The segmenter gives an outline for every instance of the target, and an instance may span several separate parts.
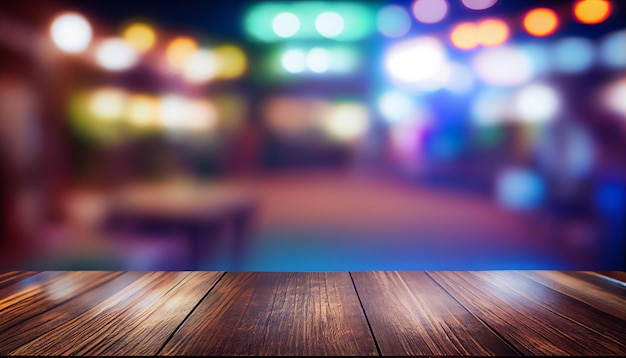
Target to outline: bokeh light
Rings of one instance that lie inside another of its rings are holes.
[[[112,38],[101,41],[96,50],[96,59],[100,66],[108,70],[116,71],[128,69],[137,63],[138,59],[138,54],[134,48],[129,45],[123,40],[119,38]]]
[[[626,120],[626,76],[610,83],[603,89],[602,94],[602,101],[607,108],[618,115],[623,119]]]
[[[151,49],[154,45],[156,41],[156,35],[154,29],[148,25],[143,23],[133,23],[126,28],[123,32],[122,37],[127,43],[135,49],[140,52],[145,52]]]
[[[126,110],[126,116],[131,124],[138,127],[150,127],[155,125],[158,111],[158,104],[156,99],[151,96],[143,94],[133,94],[128,96]]]
[[[553,87],[545,84],[532,84],[522,88],[516,93],[514,101],[517,116],[520,121],[527,122],[536,123],[549,121],[554,119],[561,107],[561,100],[559,95]]]
[[[91,26],[85,17],[80,14],[72,12],[60,15],[53,20],[50,29],[50,35],[55,45],[64,52],[73,53],[81,52],[88,47],[92,39],[92,30]]]
[[[170,41],[166,49],[166,57],[169,63],[173,68],[178,70],[182,70],[185,65],[190,58],[195,54],[198,49],[198,45],[196,41],[190,37],[180,36],[182,37],[177,37]]]
[[[388,48],[385,54],[385,67],[387,72],[396,80],[403,82],[414,83],[430,79],[437,75],[444,63],[446,58],[444,47],[438,39],[424,36],[407,40],[394,44]]]
[[[489,48],[484,50],[473,58],[472,67],[478,77],[484,82],[490,85],[497,86],[516,86],[528,82],[534,75],[534,69],[532,66],[532,62],[526,53],[515,47],[503,45],[503,46]]]
[[[307,55],[304,50],[298,49],[290,49],[285,51],[281,58],[281,64],[285,71],[292,73],[299,73],[305,70],[307,65]]]
[[[448,13],[449,9],[447,0],[415,0],[411,8],[414,18],[418,21],[422,23],[429,24],[437,23],[444,19]]]
[[[523,25],[526,31],[533,36],[542,37],[552,35],[556,30],[559,23],[557,15],[553,10],[546,8],[535,8],[526,13],[523,19]]]
[[[272,27],[274,31],[277,35],[281,37],[286,38],[290,37],[296,34],[300,28],[300,21],[298,17],[292,13],[288,12],[283,12],[276,15],[273,19],[272,23]]]
[[[244,25],[247,36],[252,40],[266,42],[284,41],[286,39],[319,39],[331,39],[339,41],[349,41],[361,39],[368,35],[376,29],[376,20],[372,4],[367,3],[351,2],[336,2],[328,3],[320,1],[299,1],[286,4],[275,2],[253,3],[245,13]]]
[[[379,110],[385,120],[391,123],[407,120],[409,118],[413,115],[415,108],[414,102],[410,96],[400,91],[395,90],[393,91],[388,91],[381,96],[378,103]]]
[[[95,91],[90,95],[88,105],[90,113],[95,118],[100,120],[111,121],[120,120],[124,115],[127,97],[127,92],[119,88],[113,88],[105,87],[107,88],[102,88]]]
[[[580,22],[586,24],[597,24],[602,22],[606,20],[609,16],[611,12],[611,4],[609,1],[601,0],[579,0],[574,3],[573,11],[575,18]]]
[[[535,41],[522,44],[517,47],[524,52],[530,61],[536,75],[548,75],[553,69],[553,63],[552,44],[545,41]]]
[[[455,25],[450,33],[450,39],[455,47],[466,50],[475,48],[479,45],[478,41],[477,26],[472,22],[466,22]]]
[[[330,56],[328,51],[324,48],[319,47],[315,47],[308,51],[306,58],[306,64],[309,69],[313,72],[317,73],[321,73],[325,72],[329,69],[330,65]]]
[[[613,68],[626,68],[626,30],[620,30],[608,34],[603,37],[599,45],[599,60],[606,66]]]
[[[248,185],[270,204],[259,207],[263,221],[246,268],[258,268],[312,269],[292,253],[309,253],[305,245],[334,241],[334,228],[317,221],[330,205],[308,206],[311,197],[331,197],[344,214],[370,209],[365,218],[327,215],[363,245],[339,244],[346,252],[319,246],[313,251],[353,260],[364,258],[357,269],[379,264],[376,257],[386,257],[384,265],[422,265],[434,241],[445,258],[432,256],[442,268],[462,255],[489,269],[494,263],[482,264],[486,254],[506,252],[567,259],[567,269],[580,263],[568,256],[577,249],[568,236],[560,241],[561,230],[550,230],[548,217],[563,218],[564,236],[584,227],[587,242],[609,251],[608,242],[624,236],[605,231],[605,224],[621,228],[625,213],[602,212],[592,203],[607,184],[616,182],[620,193],[626,192],[623,163],[626,132],[626,27],[621,21],[626,10],[620,1],[571,0],[563,2],[475,0],[329,1],[246,1],[233,4],[202,4],[158,2],[144,8],[110,3],[70,1],[67,8],[29,5],[11,1],[2,5],[0,44],[0,119],[0,137],[10,174],[5,179],[22,194],[42,190],[41,203],[53,197],[53,180],[69,184],[68,190],[120,188],[129,183],[189,178],[203,187],[216,181]],[[330,185],[343,181],[350,190],[337,189],[338,195],[316,195],[308,173]],[[203,263],[209,270],[230,271],[232,262],[222,255],[225,245]],[[74,228],[63,213],[53,213],[38,226],[22,223],[23,228],[59,226]],[[358,188],[349,181],[360,175],[369,178],[360,184],[380,185],[381,193],[369,188],[348,198],[343,193]],[[323,269],[355,269],[344,263],[325,265],[333,260],[309,255]],[[394,207],[386,202],[396,188],[405,206]],[[601,253],[592,252],[596,266],[608,266]],[[380,224],[369,237],[356,231]],[[293,216],[301,208],[304,229]],[[0,249],[0,265],[12,254]],[[506,267],[531,265],[522,259]],[[226,267],[209,267],[214,259]],[[4,234],[10,246],[19,242]],[[30,173],[45,174],[30,181]],[[9,203],[9,213],[21,204]],[[480,255],[465,255],[473,247]]]
[[[595,58],[595,47],[592,41],[585,38],[577,37],[567,37],[558,40],[554,43],[552,53],[552,60],[554,65],[554,69],[563,73],[574,74],[583,72],[587,70],[593,65]]]
[[[334,139],[342,141],[351,141],[359,139],[365,134],[369,127],[369,113],[366,107],[357,103],[343,103],[335,105],[329,110],[324,119],[323,126],[327,134]]]
[[[200,49],[190,56],[183,66],[182,71],[183,77],[188,81],[192,83],[203,83],[212,79],[216,76],[218,69],[218,60],[212,51],[208,49]]]
[[[498,1],[496,0],[461,0],[462,4],[469,9],[476,10],[485,10],[493,6]]]
[[[341,34],[344,30],[345,25],[344,20],[342,16],[335,12],[324,12],[316,17],[315,22],[315,27],[319,34],[327,38],[332,38],[336,37]]]
[[[503,169],[499,174],[497,178],[497,182],[496,193],[499,203],[508,209],[525,211],[533,209],[542,204],[545,198],[546,192],[546,184],[542,177],[535,171],[524,168],[511,167]]]
[[[497,19],[487,19],[479,22],[476,26],[476,34],[479,42],[482,46],[489,47],[501,45],[507,41],[509,37],[509,30],[508,26],[504,21]]]
[[[186,98],[180,95],[174,94],[168,94],[161,97],[159,101],[158,115],[160,122],[165,128],[176,129],[180,128],[185,119],[186,103]]]
[[[395,5],[386,5],[379,10],[377,14],[376,20],[378,31],[384,36],[392,38],[397,38],[403,36],[408,33],[411,28],[411,18],[408,12],[403,7]]]
[[[246,72],[248,65],[248,61],[245,52],[240,47],[233,45],[223,45],[213,49],[212,51],[217,59],[217,71],[216,76],[220,78],[231,79],[237,78],[241,76]]]

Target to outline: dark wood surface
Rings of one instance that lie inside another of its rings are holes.
[[[529,355],[626,356],[626,285],[607,276],[580,271],[467,271],[276,272],[123,271],[0,272],[0,355],[77,355],[81,356],[122,355],[234,355],[417,356],[506,356]]]

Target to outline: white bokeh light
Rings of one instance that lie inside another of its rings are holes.
[[[325,12],[319,15],[318,15],[315,21],[315,27],[319,34],[327,38],[333,38],[339,35],[343,32],[345,26],[343,17],[335,12]]]
[[[300,21],[298,17],[292,13],[288,12],[282,12],[274,17],[272,23],[272,27],[274,31],[277,35],[281,37],[286,38],[290,37],[294,35],[299,31],[300,27]]]
[[[284,70],[290,73],[300,73],[306,69],[306,54],[303,50],[295,49],[290,49],[284,53],[281,59],[281,64]]]
[[[445,61],[445,53],[444,48],[440,41],[431,37],[420,37],[413,39],[401,42],[391,46],[386,53],[385,58],[385,66],[387,71],[393,78],[402,82],[414,83],[434,78],[439,72]]]
[[[77,53],[86,49],[92,40],[92,29],[88,21],[81,15],[77,13],[66,13],[56,18],[51,24],[50,33],[52,39],[55,45],[64,52],[73,53]]]
[[[138,54],[136,50],[125,42],[124,40],[116,38],[110,38],[112,39],[107,39],[101,42],[96,51],[96,59],[99,65],[108,70],[117,71],[127,69],[133,66],[138,61]]]
[[[207,49],[203,49],[195,52],[185,63],[183,69],[183,77],[188,81],[194,83],[199,83],[206,82],[212,79],[216,76],[218,69],[218,64],[217,59],[213,52]]]
[[[514,104],[520,121],[529,122],[545,122],[554,119],[561,106],[561,101],[557,91],[552,87],[545,84],[533,84],[523,88],[515,95]]]
[[[306,57],[306,64],[310,70],[316,73],[321,73],[325,72],[329,69],[330,65],[330,56],[327,50],[323,48],[316,47],[316,48],[311,49],[308,53]]]
[[[484,50],[474,57],[472,64],[473,69],[477,76],[484,82],[490,85],[507,87],[512,86],[517,86],[528,82],[535,75],[532,61],[528,55],[523,51],[513,46],[499,46],[501,47],[489,48]]]
[[[405,93],[398,91],[388,91],[382,95],[379,101],[379,109],[385,120],[391,123],[406,120],[413,114],[415,107],[412,99]]]
[[[176,94],[169,94],[162,97],[159,102],[158,115],[163,126],[167,129],[180,129],[183,125],[185,118],[185,114],[187,110],[187,104],[188,100],[184,97]]]

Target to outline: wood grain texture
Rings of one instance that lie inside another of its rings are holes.
[[[269,272],[262,273],[246,272],[232,273],[228,272],[185,322],[159,354],[168,355],[345,355],[372,356],[378,353],[348,272],[305,272],[291,273]]]
[[[597,271],[595,272],[599,274],[621,282],[625,284],[626,284],[626,272],[622,271]]]
[[[621,319],[626,321],[626,286],[618,285],[601,277],[591,272],[577,272],[545,271],[521,271],[522,274],[550,288],[587,304]]]
[[[1,289],[12,284],[23,280],[38,273],[38,271],[9,271],[0,273],[0,289]],[[0,296],[1,298],[5,296]]]
[[[170,336],[195,306],[207,293],[222,274],[217,272],[148,272],[99,303],[68,321],[13,350],[11,355],[131,355],[155,355]]]
[[[4,288],[3,290],[14,292],[0,299],[0,314],[2,318],[0,322],[0,333],[8,329],[69,300],[73,297],[84,293],[121,274],[120,272],[97,271],[71,272],[60,271],[50,271],[33,275]]]
[[[4,356],[33,340],[67,323],[108,299],[125,287],[145,274],[142,272],[120,272],[119,276],[115,277],[99,286],[80,295],[74,296],[67,301],[29,319],[12,328],[0,332],[0,355]]]
[[[458,301],[506,339],[525,355],[568,355],[601,356],[622,356],[626,354],[626,345],[614,339],[624,334],[610,331],[622,331],[626,323],[572,298],[561,294],[549,288],[531,280],[516,272],[493,272],[429,272],[428,274]],[[592,322],[593,319],[608,320],[608,322]]]
[[[403,272],[354,272],[352,276],[373,332],[383,356],[417,356],[430,355],[443,356],[476,355],[484,356],[497,355],[513,356],[518,354],[486,326],[452,298],[423,272]]]

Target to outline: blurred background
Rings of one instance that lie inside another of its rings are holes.
[[[82,269],[300,271],[546,269],[626,270],[626,2],[594,0],[573,1],[434,0],[372,1],[218,1],[184,0],[32,1],[5,0],[0,3],[0,139],[1,201],[0,270],[49,270]]]

